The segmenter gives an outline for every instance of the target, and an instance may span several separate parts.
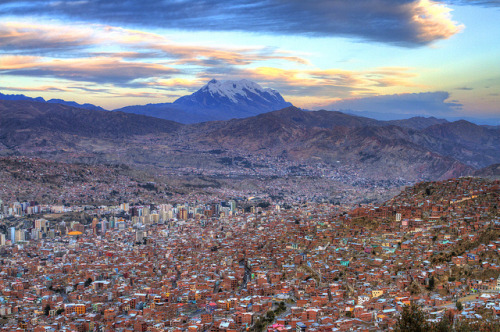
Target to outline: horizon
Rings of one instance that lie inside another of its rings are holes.
[[[300,2],[257,1],[250,6],[244,2],[219,3],[187,1],[146,5],[135,0],[126,3],[103,1],[58,1],[38,0],[30,2],[11,0],[1,5],[0,44],[3,53],[0,57],[0,92],[94,104],[109,110],[126,106],[172,102],[179,97],[193,93],[212,78],[225,80],[246,79],[276,90],[289,102],[303,109],[351,109],[357,112],[388,113],[403,116],[419,115],[446,118],[492,119],[500,117],[500,68],[496,65],[500,50],[497,23],[500,19],[500,3],[496,1],[476,1],[386,0],[375,2],[367,0],[355,5],[348,2],[304,4]]]
[[[292,105],[292,107],[296,107],[303,111],[312,112],[321,111],[338,112],[349,115],[374,119],[380,121],[385,121],[402,120],[416,118],[426,118],[442,119],[451,122],[463,120],[479,125],[492,126],[500,126],[500,117],[496,118],[492,117],[488,118],[460,117],[448,117],[444,116],[442,117],[425,114],[406,114],[384,113],[365,111],[359,111],[347,109],[326,109],[322,108],[314,109],[307,109]],[[85,103],[79,103],[72,100],[50,99],[46,99],[41,96],[30,96],[23,94],[4,94],[0,90],[0,94],[9,97],[20,97],[20,99],[2,99],[0,95],[0,100],[24,100],[24,98],[28,98],[32,101],[38,101],[34,99],[42,98],[46,102],[51,101],[57,103],[58,100],[66,102],[78,104],[83,107]],[[120,109],[111,110],[101,107],[101,105],[90,104],[94,106],[100,107],[105,111],[120,111]],[[249,80],[243,79],[239,81],[247,81]],[[216,79],[213,79],[206,83],[211,82]],[[149,104],[139,105],[142,106],[146,106]],[[147,116],[155,117],[152,114]],[[129,106],[138,106],[136,105],[126,105]],[[221,82],[225,80],[217,80]],[[231,82],[235,80],[227,80]]]

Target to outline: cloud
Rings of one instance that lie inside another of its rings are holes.
[[[13,91],[18,92],[23,91],[36,92],[34,91],[41,92],[67,92],[71,90],[72,89],[68,89],[59,87],[49,86],[29,87],[16,87],[0,86],[0,90],[7,91]]]
[[[403,94],[385,95],[361,98],[340,100],[325,107],[326,109],[345,110],[382,113],[403,114],[416,114],[432,116],[433,115],[448,115],[461,109],[462,105],[455,101],[447,101],[450,93],[442,91],[436,92],[412,93]]]
[[[279,60],[302,64],[308,64],[307,60],[285,51],[268,47],[240,48],[209,47],[174,43],[158,34],[110,26],[98,25],[81,25],[75,24],[71,26],[60,24],[24,21],[20,22],[7,21],[0,23],[0,50],[4,50],[7,54],[26,55],[42,55],[46,57],[64,58],[79,57],[109,57],[141,60],[170,61],[170,65],[186,65],[206,67],[223,67],[229,65],[248,65],[258,61]]]
[[[245,66],[253,63],[277,59],[306,65],[306,60],[288,52],[268,47],[222,48],[176,44],[157,34],[116,27],[98,25],[82,26],[77,24],[67,27],[61,24],[50,23],[16,22],[8,21],[0,23],[0,51],[4,51],[6,55],[1,56],[0,72],[5,75],[57,77],[70,80],[144,87],[143,81],[154,81],[160,79],[166,80],[172,75],[188,70],[198,72],[204,68],[225,68],[229,66]]]
[[[445,4],[440,4],[434,1],[426,0],[421,0],[409,5],[412,7],[411,12],[410,24],[415,27],[416,35],[416,40],[417,40],[424,44],[429,43],[435,40],[446,39],[462,30],[464,26],[452,21],[450,10]]]
[[[336,69],[318,70],[301,70],[267,67],[247,68],[227,67],[221,72],[217,70],[208,70],[198,73],[198,78],[203,81],[213,78],[220,79],[235,79],[246,78],[258,82],[263,85],[274,88],[284,95],[298,99],[298,97],[315,97],[327,100],[355,97],[361,95],[370,95],[379,94],[383,89],[393,87],[420,87],[411,80],[417,76],[410,68],[378,68],[371,70],[356,71]]]
[[[76,81],[82,81],[100,83],[111,83],[121,85],[125,85],[132,82],[137,79],[154,77],[167,76],[174,74],[178,74],[179,70],[162,65],[149,63],[124,61],[119,58],[104,57],[48,60],[40,57],[24,56],[0,56],[0,74],[7,75],[36,76],[61,78]]]
[[[158,99],[165,98],[165,95],[159,93],[141,92],[122,92],[118,95],[122,98],[141,98]],[[111,95],[107,95],[106,98],[115,98],[116,96]]]
[[[27,52],[31,54],[53,52],[59,52],[62,50],[66,52],[70,50],[85,48],[93,43],[92,36],[92,29],[81,27],[77,29],[70,27],[63,28],[59,26],[49,25],[41,27],[40,25],[27,22],[0,22],[0,48],[10,52],[16,51],[17,54]]]
[[[500,0],[456,0],[452,1],[446,1],[450,4],[457,5],[477,5],[485,7],[500,7]]]
[[[0,5],[0,11],[8,15],[30,15],[54,17],[65,17],[73,21],[77,20],[97,23],[155,27],[167,29],[179,29],[195,31],[242,31],[275,34],[291,34],[313,36],[342,36],[407,46],[415,46],[424,45],[440,39],[446,39],[460,31],[461,26],[451,19],[449,8],[441,2],[426,0],[318,0],[314,1],[292,0],[239,0],[229,1],[207,0],[181,0],[177,1],[107,0],[80,1],[62,0],[58,1],[46,0],[7,0]]]

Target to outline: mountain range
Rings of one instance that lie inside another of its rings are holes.
[[[17,94],[11,95],[0,93],[0,100],[24,100],[50,103],[61,104],[78,108],[92,110],[99,110],[104,111],[105,109],[99,106],[94,105],[89,103],[80,104],[76,102],[72,101],[67,101],[60,99],[54,99],[46,100],[41,97],[32,98],[21,94]]]
[[[133,105],[112,110],[114,111],[144,115],[173,121],[185,124],[199,123],[208,121],[227,120],[235,118],[244,118],[292,106],[292,104],[288,102],[275,90],[268,88],[262,88],[259,84],[244,79],[237,81],[213,79],[193,94],[183,96],[171,103],[158,103],[143,105]],[[382,121],[387,121],[396,125],[407,126],[414,129],[422,129],[429,123],[430,119],[438,123],[460,120],[459,118],[436,119],[432,117],[428,118],[417,115],[413,117],[410,115],[392,114],[389,108],[386,112],[382,113],[351,110],[339,110],[343,113],[360,117],[375,119]],[[0,100],[26,100],[51,103],[56,103],[91,110],[105,110],[104,108],[88,103],[80,104],[76,102],[57,99],[46,100],[41,97],[32,98],[21,94],[11,95],[0,93]],[[490,125],[482,125],[497,130],[500,126],[492,126],[491,123],[497,123],[500,119],[492,119],[466,118],[467,121],[478,124],[483,124],[489,121]],[[411,117],[411,124],[406,120]],[[420,126],[417,122],[423,122]]]
[[[304,111],[291,106],[283,109],[245,118],[192,124],[185,124],[141,115],[118,112],[85,110],[65,105],[26,100],[22,101],[0,101],[0,154],[35,156],[61,161],[127,164],[134,167],[151,167],[170,171],[181,170],[221,176],[236,174],[247,176],[286,176],[290,175],[325,176],[348,182],[365,181],[414,181],[440,179],[472,174],[477,169],[500,162],[500,130],[476,125],[465,121],[449,122],[433,118],[417,118],[393,121],[382,121],[330,111]]]
[[[275,90],[268,88],[263,88],[256,83],[247,80],[231,81],[220,81],[213,79],[193,94],[181,97],[172,103],[151,104],[145,105],[129,106],[114,110],[129,113],[141,114],[174,121],[185,124],[219,120],[226,120],[234,118],[244,118],[275,110],[281,109],[293,105],[284,100],[282,96]]]
[[[419,181],[437,180],[468,175],[496,177],[500,161],[500,127],[482,126],[463,120],[451,121],[430,117],[415,117],[407,119],[384,121],[337,111],[305,111],[292,106],[276,91],[246,80],[234,81],[222,81],[212,80],[193,94],[182,97],[171,103],[130,106],[112,112],[90,104],[83,105],[58,99],[31,98],[21,95],[0,95],[0,156],[40,157],[50,161],[72,163],[125,165],[142,172],[164,176],[175,183],[172,188],[184,187],[186,193],[198,188],[212,187],[217,191],[220,187],[251,191],[267,190],[270,195],[313,195],[331,192],[325,197],[338,199],[338,189],[342,188],[346,201],[353,195],[363,195],[384,188],[393,188]]]
[[[213,79],[193,94],[180,97],[172,103],[162,103],[128,106],[113,111],[118,112],[130,113],[150,116],[163,119],[170,120],[185,124],[219,120],[226,120],[234,118],[244,118],[275,110],[281,109],[293,105],[285,100],[275,89],[263,88],[258,84],[244,79],[237,81],[226,80],[220,81]],[[22,95],[8,95],[0,93],[0,100],[25,100],[61,104],[91,110],[106,110],[101,107],[87,103],[79,104],[73,101],[67,101],[56,99],[45,100],[41,97],[33,98]]]

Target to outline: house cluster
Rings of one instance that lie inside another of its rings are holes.
[[[223,211],[211,214],[212,207],[197,212],[194,205],[179,219],[182,206],[171,215],[176,207],[165,206],[147,210],[126,206],[119,211],[101,209],[102,215],[108,212],[107,219],[97,217],[88,225],[72,222],[57,225],[58,231],[50,235],[6,244],[0,248],[0,331],[142,331],[235,332],[248,330],[289,331],[375,331],[394,328],[404,306],[414,301],[435,321],[448,314],[462,320],[495,320],[500,313],[500,226],[500,220],[496,211],[500,198],[498,183],[472,179],[458,179],[432,185],[439,194],[422,186],[409,189],[382,206],[363,206],[346,214],[338,205],[313,203],[296,205],[289,209],[270,208],[231,212],[231,204]],[[39,220],[34,226],[42,232],[50,232],[51,224]],[[140,218],[166,211],[163,219]]]

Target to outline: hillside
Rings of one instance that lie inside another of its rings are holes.
[[[316,188],[315,184],[320,177],[347,187],[366,188],[392,188],[423,180],[435,180],[472,174],[476,166],[487,166],[486,162],[500,159],[493,139],[485,151],[482,140],[456,136],[445,137],[440,126],[446,126],[448,131],[461,123],[448,123],[436,124],[421,130],[399,126],[386,122],[334,112],[322,111],[310,112],[291,107],[246,118],[186,125],[147,116],[115,112],[89,111],[63,105],[28,101],[0,101],[0,154],[34,156],[56,161],[98,164],[126,165],[179,179],[189,177],[200,176],[199,185],[216,188],[225,187],[237,176],[239,182],[248,184],[247,179],[259,179],[259,184],[250,186],[258,191],[266,186],[274,196],[281,190],[268,188],[264,183],[276,178],[292,179],[300,177],[304,184],[301,188]],[[474,130],[486,130],[494,138],[496,134],[495,129],[479,128],[468,125]],[[474,160],[474,154],[484,153],[482,159]],[[299,188],[293,191],[298,193],[303,189]]]
[[[269,156],[273,155],[296,161],[320,162],[336,166],[355,165],[361,176],[384,178],[389,177],[420,180],[432,178],[436,179],[468,174],[473,169],[451,158],[443,156],[412,142],[412,138],[421,134],[410,129],[393,126],[384,125],[377,121],[365,118],[350,116],[342,113],[322,111],[308,113],[292,107],[246,119],[237,119],[226,122],[207,123],[195,126],[199,129],[190,135],[191,139],[208,146],[215,146]]]
[[[149,193],[146,184],[133,175],[127,167],[117,166],[78,164],[56,162],[39,158],[23,157],[0,157],[0,197],[7,201],[37,201],[41,204],[63,204],[67,202],[78,203],[93,203],[112,202],[119,203],[126,199],[135,200],[139,197],[147,197]]]
[[[500,164],[493,164],[491,165],[486,167],[475,171],[473,174],[478,177],[483,177],[500,178]]]
[[[6,101],[0,100],[0,150],[35,152],[39,149],[62,149],[73,147],[84,139],[125,139],[136,135],[157,134],[177,131],[182,125],[171,121],[152,118],[139,115],[114,112],[86,110],[60,104],[26,101]]]

